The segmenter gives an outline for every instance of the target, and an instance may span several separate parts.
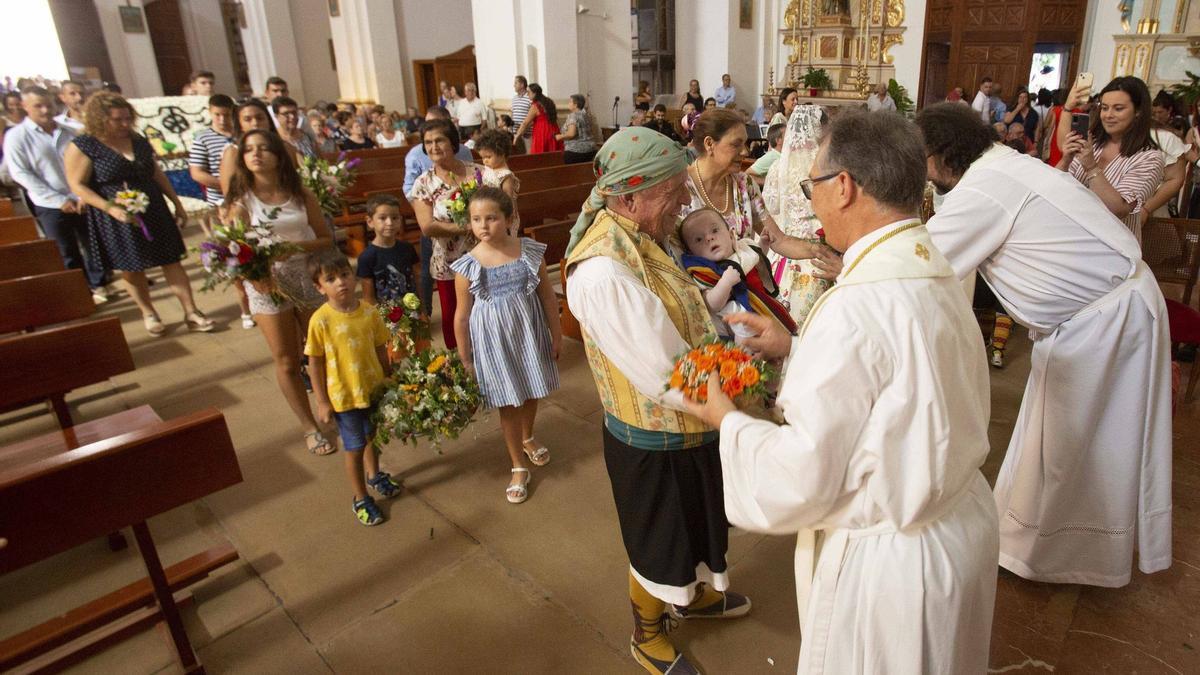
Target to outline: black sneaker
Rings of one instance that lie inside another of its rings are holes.
[[[725,591],[721,599],[706,607],[700,608],[690,608],[686,606],[669,605],[671,614],[678,619],[711,618],[715,619],[736,618],[748,614],[751,608],[751,603],[748,597],[731,591]]]
[[[636,662],[644,668],[647,672],[660,675],[700,675],[700,671],[680,652],[676,652],[675,658],[671,661],[665,661],[654,658],[640,649],[637,643],[631,639],[631,653]]]
[[[367,484],[372,488],[383,498],[390,498],[400,493],[401,489],[401,485],[391,477],[389,473],[380,471],[373,477],[367,480]]]
[[[357,519],[360,523],[366,526],[374,526],[384,521],[384,515],[374,501],[372,497],[368,495],[362,499],[353,502],[353,509]]]

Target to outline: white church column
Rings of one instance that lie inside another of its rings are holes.
[[[686,91],[690,79],[698,79],[703,98],[712,97],[721,83],[721,76],[730,71],[730,59],[731,37],[739,37],[738,16],[733,10],[735,4],[727,0],[696,0],[692,2],[677,2],[675,12],[676,66],[675,75],[677,94]],[[754,47],[750,45],[739,45],[743,49],[747,49],[752,57]],[[746,86],[738,76],[736,85]]]
[[[236,93],[236,80],[219,0],[192,0],[179,4],[191,63],[193,71],[206,70],[213,72],[216,80],[217,91],[227,93]]]
[[[540,83],[546,94],[557,102],[565,102],[571,94],[580,93],[580,50],[576,26],[576,4],[557,0],[472,0],[472,10],[477,68],[479,75],[480,97],[506,111],[513,92],[511,86],[514,75],[522,74],[531,82]],[[628,4],[624,3],[623,20],[628,23]],[[630,49],[627,38],[623,48],[628,60]],[[605,2],[592,2],[601,6]]]
[[[125,96],[135,98],[163,96],[163,91],[153,46],[148,32],[128,33],[123,30],[119,8],[125,6],[135,6],[140,9],[143,4],[141,0],[94,0],[100,26],[109,54],[117,84],[121,86]],[[145,26],[144,11],[141,18]]]
[[[329,18],[337,64],[337,72],[340,91],[342,99],[374,101],[391,109],[403,109],[405,105],[404,80],[407,74],[401,64],[399,39],[397,33],[395,7],[392,0],[341,0],[340,16]]]
[[[577,46],[580,92],[590,100],[591,111],[603,127],[612,126],[614,122],[613,104],[616,97],[620,97],[615,119],[622,127],[628,122],[633,109],[632,56],[632,35],[629,3],[624,0],[582,0],[578,5],[585,10],[576,15]]]
[[[295,46],[297,37],[294,33],[289,3],[276,0],[240,0],[246,20],[246,25],[242,30],[242,39],[246,54],[251,86],[256,94],[264,94],[265,82],[270,76],[278,76],[287,81],[292,98],[302,102],[306,101],[299,58]]]

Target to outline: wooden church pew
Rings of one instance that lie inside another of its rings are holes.
[[[75,269],[0,281],[0,334],[18,331],[31,331],[39,327],[86,318],[96,310],[82,270]],[[54,242],[45,241],[53,247]]]
[[[237,558],[237,553],[227,542],[164,569],[147,523],[149,518],[194,501],[243,480],[225,419],[213,408],[164,422],[147,406],[0,448],[0,530],[7,541],[0,551],[0,575],[60,553],[118,528],[132,527],[148,577],[0,642],[0,671],[23,665],[32,670],[59,670],[83,655],[132,634],[127,617],[135,619],[133,631],[164,620],[181,668],[188,673],[204,673],[190,642],[173,593]],[[116,621],[127,622],[117,631],[96,630]],[[162,476],[186,476],[187,480],[164,481]]]
[[[0,411],[7,411],[29,406],[49,400],[61,428],[71,427],[73,421],[64,397],[73,390],[102,382],[113,376],[132,371],[134,364],[118,318],[116,316],[70,324],[0,339],[0,390]]]
[[[4,245],[0,245],[0,281],[39,274],[61,271],[65,269],[62,258],[54,241],[46,239]]]
[[[35,220],[32,216],[17,216],[15,217],[0,217],[0,245],[32,241],[40,239]]]

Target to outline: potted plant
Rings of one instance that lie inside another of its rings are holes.
[[[1200,102],[1200,76],[1186,70],[1185,73],[1190,82],[1183,84],[1176,84],[1171,87],[1171,93],[1178,100],[1185,104],[1188,110],[1194,112]]]
[[[911,117],[914,109],[914,103],[908,95],[907,89],[899,84],[895,79],[889,79],[888,86],[888,93],[895,103],[898,113],[907,117]]]
[[[802,82],[803,86],[809,89],[810,96],[815,97],[823,90],[830,90],[834,88],[833,82],[825,69],[814,69],[810,66],[807,71],[802,77]]]

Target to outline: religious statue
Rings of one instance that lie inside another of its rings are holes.
[[[821,5],[821,16],[850,16],[850,5],[849,0],[822,0]]]
[[[1121,0],[1118,4],[1118,10],[1120,14],[1122,27],[1125,32],[1130,30],[1134,4],[1133,0]]]

